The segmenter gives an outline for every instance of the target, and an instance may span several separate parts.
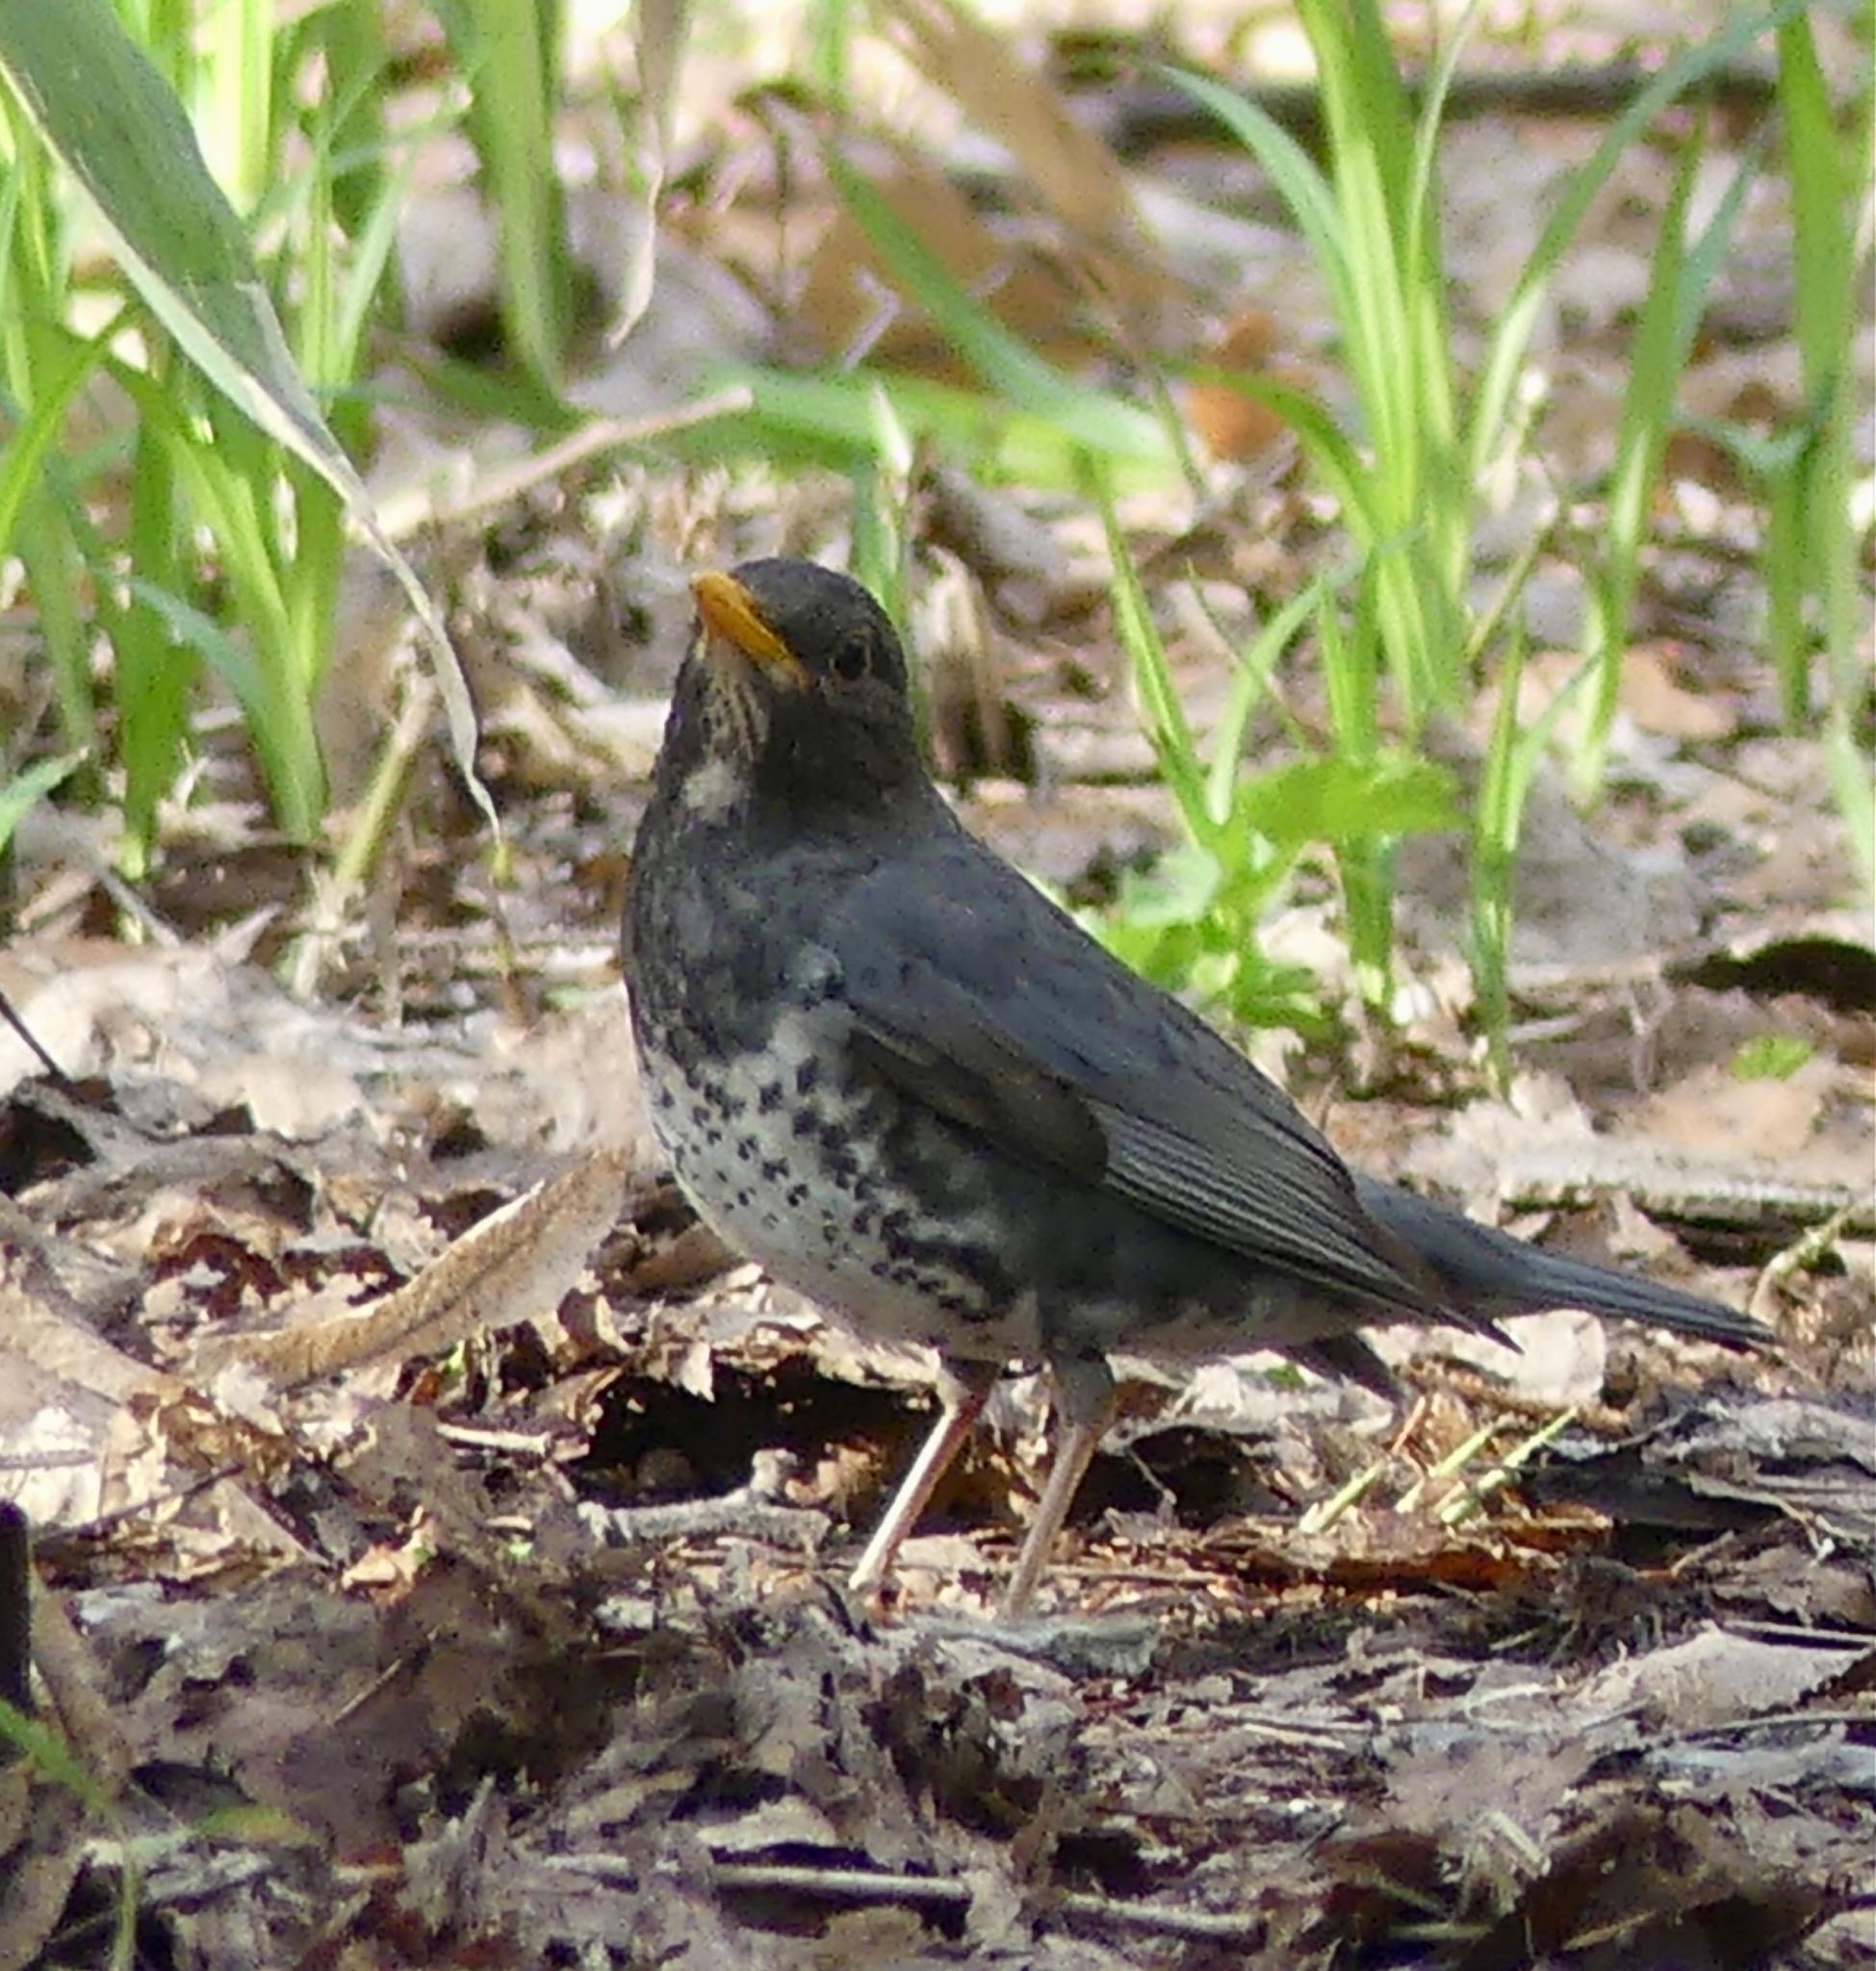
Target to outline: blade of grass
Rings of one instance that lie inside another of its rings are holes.
[[[640,217],[621,285],[621,303],[608,339],[615,345],[624,340],[650,308],[655,289],[660,207],[672,138],[674,98],[680,82],[689,16],[688,0],[640,0],[634,11],[634,48],[637,83],[625,122],[633,134],[633,159]]]
[[[1152,612],[1106,484],[1096,477],[1092,488],[1101,513],[1111,560],[1110,592],[1117,639],[1128,661],[1143,722],[1158,761],[1161,777],[1175,799],[1185,827],[1195,842],[1209,847],[1219,833],[1210,810],[1205,774]]]
[[[1606,509],[1604,564],[1589,580],[1583,653],[1595,678],[1590,711],[1575,753],[1573,775],[1579,798],[1586,802],[1600,787],[1625,664],[1627,629],[1653,498],[1666,443],[1667,426],[1683,365],[1687,208],[1705,147],[1699,124],[1682,148],[1652,260],[1649,285],[1629,354],[1627,386],[1618,425],[1616,458]]]
[[[1085,461],[1092,451],[1117,492],[1160,490],[1178,481],[1162,435],[1154,435],[1150,455],[1126,449],[1140,433],[1123,425],[1096,430],[1085,446],[1047,418],[1014,410],[1004,400],[940,384],[860,369],[835,376],[804,376],[769,371],[738,369],[717,372],[706,383],[708,394],[746,387],[752,404],[691,427],[670,447],[677,454],[710,461],[747,451],[782,467],[817,465],[851,474],[872,457],[880,436],[873,393],[885,391],[896,419],[917,446],[929,445],[966,463],[987,479],[1068,492],[1081,491]]]
[[[337,493],[360,533],[396,577],[421,627],[442,690],[457,764],[501,850],[500,817],[475,770],[475,710],[441,617],[410,564],[382,533],[364,484],[329,432],[290,356],[238,221],[203,163],[199,146],[173,94],[119,25],[105,0],[65,0],[55,10],[32,0],[0,0],[0,70],[44,144],[86,190],[141,295],[193,364],[252,422],[302,460]]]
[[[123,836],[116,855],[126,877],[141,882],[150,867],[159,804],[178,776],[184,755],[195,666],[186,646],[179,646],[162,616],[134,586],[127,604],[107,617],[116,672],[116,751],[124,768]],[[178,587],[187,581],[184,560],[189,530],[175,480],[176,443],[147,420],[139,425],[127,540],[131,566],[143,573],[134,579],[158,592]]]
[[[1862,867],[1865,896],[1876,895],[1876,842],[1871,836],[1870,766],[1854,731],[1867,683],[1859,642],[1868,617],[1858,580],[1859,534],[1851,515],[1857,392],[1852,382],[1859,319],[1855,213],[1867,210],[1876,101],[1865,85],[1850,133],[1838,132],[1808,15],[1797,14],[1779,30],[1779,93],[1792,199],[1796,323],[1806,394],[1806,441],[1794,458],[1789,489],[1774,485],[1774,499],[1786,526],[1767,548],[1766,571],[1780,644],[1776,649],[1788,722],[1809,712],[1809,640],[1805,632],[1803,597],[1814,597],[1831,699],[1825,713],[1827,755],[1835,790]]]
[[[193,106],[212,171],[240,212],[250,212],[264,195],[273,176],[274,8],[270,0],[220,0],[201,18],[197,90]]]
[[[1321,402],[1305,392],[1273,378],[1200,366],[1184,366],[1176,372],[1190,380],[1225,387],[1270,409],[1295,433],[1359,539],[1378,540],[1384,531],[1384,520],[1375,505],[1373,480],[1355,448]]]
[[[1055,423],[1065,437],[1100,454],[1118,450],[1177,469],[1176,453],[1159,421],[1136,405],[1066,376],[1012,334],[950,273],[868,180],[836,154],[829,154],[828,166],[835,188],[889,270],[988,388],[1029,416]]]
[[[380,164],[388,149],[383,113],[385,74],[390,59],[380,0],[328,0],[309,13],[299,26],[295,68],[316,60],[327,78],[318,109],[319,152],[329,162],[332,204],[347,237],[361,243],[370,224],[369,215],[383,204],[389,189]]]
[[[573,320],[573,267],[553,141],[562,13],[559,0],[444,0],[438,10],[472,94],[468,123],[499,221],[501,312],[510,348],[540,386],[559,391]]]
[[[89,755],[96,736],[89,636],[80,616],[81,560],[72,526],[77,505],[56,447],[66,410],[97,360],[95,342],[88,348],[61,328],[69,284],[67,231],[49,193],[46,162],[12,104],[0,97],[0,134],[9,167],[0,172],[0,283],[7,304],[0,308],[0,411],[13,427],[0,470],[0,554],[16,553],[26,577],[26,594],[38,604],[41,643],[51,669],[66,744]]]
[[[1353,586],[1354,599],[1347,624],[1326,599],[1317,614],[1318,643],[1339,757],[1362,768],[1374,758],[1378,735],[1375,681],[1380,672],[1376,559],[1372,554],[1363,560]],[[1392,911],[1391,858],[1387,846],[1366,838],[1339,845],[1335,861],[1343,892],[1352,968],[1363,1003],[1385,1013],[1392,997]]]
[[[1246,734],[1252,712],[1267,694],[1277,661],[1321,606],[1330,583],[1321,576],[1298,592],[1263,625],[1243,652],[1213,744],[1213,752],[1206,782],[1206,809],[1214,824],[1222,827],[1231,816],[1240,777]]]
[[[875,437],[868,460],[855,473],[850,572],[879,602],[891,621],[903,627],[906,622],[907,511],[916,447],[887,392],[876,387],[873,396]]]
[[[1328,281],[1372,458],[1351,467],[1324,440],[1322,419],[1294,428],[1344,504],[1345,519],[1360,546],[1390,549],[1374,593],[1383,652],[1410,724],[1452,694],[1462,644],[1463,582],[1470,533],[1470,490],[1457,470],[1452,371],[1440,255],[1435,136],[1446,85],[1438,77],[1416,130],[1378,13],[1370,0],[1307,0],[1301,9],[1323,92],[1329,166],[1325,176],[1262,110],[1200,78],[1173,76],[1254,151],[1290,207]]]
[[[1516,861],[1530,787],[1561,717],[1593,678],[1593,665],[1584,662],[1527,730],[1520,726],[1520,690],[1529,643],[1527,626],[1520,616],[1509,635],[1498,680],[1499,695],[1473,816],[1474,845],[1470,875],[1474,974],[1494,1076],[1501,1091],[1509,1091],[1511,1070],[1508,1042],[1510,952]]]
[[[1710,285],[1731,243],[1734,228],[1759,166],[1756,150],[1743,160],[1692,246],[1683,247],[1688,208],[1705,148],[1696,135],[1683,151],[1659,234],[1649,290],[1630,357],[1629,377],[1618,433],[1617,459],[1605,530],[1608,550],[1604,572],[1592,584],[1586,651],[1596,661],[1596,688],[1574,766],[1578,799],[1587,799],[1601,788],[1626,651],[1628,629],[1653,492],[1658,483],[1676,401]]]
[[[1546,288],[1571,240],[1624,152],[1666,108],[1742,57],[1766,32],[1800,13],[1808,0],[1784,0],[1772,9],[1734,16],[1722,30],[1672,59],[1628,104],[1607,128],[1591,158],[1570,176],[1563,195],[1544,226],[1501,314],[1473,399],[1467,426],[1468,478],[1475,483],[1489,470],[1510,420],[1520,375]]]
[[[1355,299],[1349,292],[1352,276],[1346,251],[1343,224],[1329,183],[1298,142],[1262,108],[1244,95],[1205,75],[1162,65],[1153,72],[1201,104],[1255,157],[1293,214],[1330,287],[1340,313],[1345,300],[1351,312]]]
[[[84,342],[55,331],[64,357],[58,368],[43,379],[29,415],[15,424],[0,452],[0,557],[7,553],[20,515],[29,500],[40,491],[41,474],[60,436],[67,410],[96,368],[108,344],[120,325],[121,318],[116,316],[101,333]]]
[[[1345,357],[1361,393],[1377,474],[1384,475],[1405,470],[1416,448],[1411,399],[1416,356],[1408,332],[1390,184],[1411,148],[1403,92],[1372,0],[1299,0],[1299,11],[1316,58],[1341,244],[1346,260],[1347,312],[1339,318],[1349,344]]]
[[[53,497],[35,497],[24,505],[12,529],[11,551],[17,556],[37,613],[39,633],[52,671],[63,736],[84,754],[95,743],[97,724],[90,678],[91,635],[79,605],[87,585],[86,562],[74,538],[69,510],[64,501]]]
[[[20,820],[35,804],[68,780],[83,761],[83,753],[73,752],[43,758],[0,782],[0,858],[4,856]]]
[[[1531,764],[1520,756],[1519,699],[1529,642],[1521,616],[1509,634],[1496,681],[1499,695],[1476,800],[1470,877],[1473,974],[1493,1080],[1501,1094],[1509,1094],[1512,1071],[1509,1051],[1509,966],[1516,851]]]

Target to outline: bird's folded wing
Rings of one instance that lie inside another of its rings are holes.
[[[1003,863],[961,840],[936,867],[856,887],[824,926],[824,939],[840,964],[860,1057],[899,1088],[1011,1155],[1106,1189],[1169,1224],[1271,1268],[1384,1309],[1452,1318],[1409,1249],[1367,1215],[1347,1167],[1288,1099],[1209,1028],[1118,964]]]

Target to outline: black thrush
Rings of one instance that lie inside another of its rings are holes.
[[[695,579],[699,631],[680,678],[634,861],[625,934],[634,1030],[654,1128],[695,1207],[732,1247],[866,1331],[933,1344],[952,1372],[942,1416],[857,1566],[855,1586],[875,1588],[968,1431],[1002,1366],[1045,1363],[1065,1430],[1004,1605],[1024,1608],[1111,1412],[1110,1349],[1181,1358],[1272,1347],[1316,1369],[1392,1389],[1358,1326],[1400,1317],[1492,1333],[1500,1317],[1565,1304],[1741,1344],[1769,1340],[1760,1324],[1699,1296],[1539,1251],[1416,1195],[1353,1173],[1281,1091],[1190,1011],[1127,970],[956,821],[922,765],[909,707],[906,658],[890,622],[858,583],[810,563],[770,558]]]

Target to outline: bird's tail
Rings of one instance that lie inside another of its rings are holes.
[[[1740,1346],[1767,1345],[1776,1338],[1761,1323],[1710,1299],[1635,1276],[1547,1252],[1406,1190],[1357,1176],[1361,1203],[1378,1224],[1421,1256],[1460,1316],[1498,1318],[1555,1307],[1577,1307],[1602,1315],[1637,1319],[1694,1336]]]

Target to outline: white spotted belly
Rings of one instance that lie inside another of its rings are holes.
[[[1007,1304],[946,1262],[943,1244],[994,1239],[997,1228],[987,1218],[948,1222],[935,1241],[916,1198],[884,1170],[873,1133],[856,1129],[811,1076],[798,1088],[795,1073],[810,1057],[799,1035],[781,1034],[760,1059],[713,1067],[708,1094],[694,1086],[652,1044],[644,1048],[643,1064],[654,1127],[681,1186],[706,1222],[733,1249],[829,1311],[880,1340],[924,1342],[951,1354],[998,1360],[1034,1359],[1041,1350],[1033,1295]]]

